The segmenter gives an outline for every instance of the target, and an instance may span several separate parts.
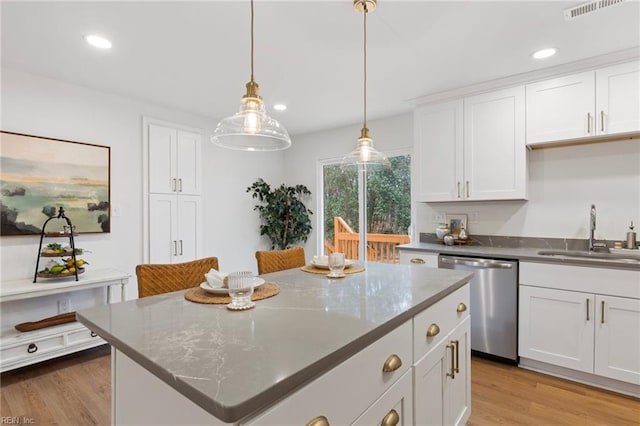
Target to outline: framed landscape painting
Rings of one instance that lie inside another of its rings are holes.
[[[110,147],[8,132],[0,131],[0,207],[1,211],[0,236],[40,234],[42,226],[49,217],[57,215],[58,207],[63,207],[67,218],[71,221],[77,233],[91,233],[110,232]],[[47,226],[47,232],[63,231],[63,221],[52,220]]]

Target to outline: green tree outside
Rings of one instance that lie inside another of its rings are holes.
[[[402,155],[389,158],[391,164],[391,168],[379,168],[367,171],[367,223],[368,233],[407,234],[411,221],[411,163],[410,155]],[[333,228],[335,215],[343,218],[355,232],[359,232],[358,219],[359,214],[358,197],[358,173],[357,166],[342,167],[338,164],[333,165],[325,165],[323,169],[324,189],[324,217],[325,239],[333,243],[334,239]]]

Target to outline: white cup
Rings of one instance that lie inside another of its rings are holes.
[[[344,253],[331,253],[328,257],[328,264],[330,272],[327,277],[345,277],[344,271],[345,265],[345,257]]]
[[[245,307],[251,304],[251,297],[254,291],[253,285],[254,281],[252,272],[248,271],[242,271],[238,272],[233,272],[228,275],[228,289],[231,300],[231,307],[236,308],[240,308]]]

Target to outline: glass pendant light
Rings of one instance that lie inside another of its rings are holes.
[[[367,25],[367,13],[376,9],[376,0],[353,0],[354,8],[357,12],[363,13],[364,19],[364,72],[363,76],[364,88],[364,100],[363,127],[355,149],[343,158],[343,163],[348,164],[371,165],[371,166],[380,165],[390,166],[389,160],[385,154],[375,149],[374,145],[367,126],[366,110],[367,102],[366,98],[367,92]]]
[[[259,93],[259,86],[254,80],[254,11],[253,0],[251,0],[251,79],[246,85],[246,93],[241,100],[239,112],[220,121],[214,131],[211,139],[214,144],[226,148],[247,151],[274,151],[286,149],[291,146],[291,139],[285,128],[275,119],[267,115],[264,103]]]

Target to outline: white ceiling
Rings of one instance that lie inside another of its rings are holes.
[[[149,1],[137,2],[53,1],[35,2],[2,0],[1,57],[4,66],[211,117],[212,122],[235,112],[249,77],[249,3],[245,1]],[[563,10],[583,2],[566,1],[448,1],[444,2],[379,0],[378,9],[368,16],[368,119],[404,113],[412,108],[406,100],[442,91],[640,46],[640,1],[633,0],[569,22],[564,20]],[[255,76],[269,110],[293,135],[362,121],[363,17],[352,9],[352,0],[278,1],[258,0],[255,5]],[[101,33],[112,40],[114,47],[109,51],[98,51],[86,45],[82,37],[88,33]],[[560,49],[558,55],[538,62],[529,56],[534,50],[551,45]],[[286,112],[275,112],[270,106],[280,101],[290,106]]]

